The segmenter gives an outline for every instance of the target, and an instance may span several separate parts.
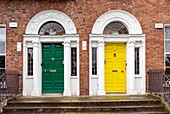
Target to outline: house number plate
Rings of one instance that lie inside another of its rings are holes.
[[[56,72],[56,70],[50,70],[50,72]]]

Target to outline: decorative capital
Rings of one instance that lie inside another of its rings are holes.
[[[145,44],[145,41],[143,41],[141,42],[142,48]]]
[[[134,47],[135,45],[135,41],[130,41],[129,44],[130,47]]]
[[[104,41],[98,41],[98,45],[99,47],[103,47],[104,45]]]
[[[79,41],[77,41],[77,47],[79,47]]]
[[[26,41],[23,41],[23,47],[27,47]]]
[[[64,44],[65,45],[63,46],[70,47],[70,43],[71,45],[70,41],[65,41]]]
[[[34,47],[39,47],[39,39],[36,39],[32,41]]]

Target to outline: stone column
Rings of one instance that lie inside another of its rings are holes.
[[[140,60],[140,67],[143,67],[141,69],[142,83],[142,89],[141,94],[145,94],[146,88],[146,80],[145,76],[146,78],[145,73],[146,73],[145,70],[146,69],[145,62],[145,41],[146,40],[142,41],[142,45],[140,51],[141,49],[140,55],[141,53],[140,58],[143,60]]]
[[[80,53],[79,48],[79,41],[77,41],[77,78],[78,76],[77,80],[78,84],[77,85],[77,91],[76,95],[79,96],[80,94],[80,74],[79,76],[80,72],[80,68],[79,63],[80,65],[79,61],[80,63],[80,56],[79,51]],[[70,56],[71,56],[71,55],[70,54]]]
[[[135,66],[134,62],[135,64],[135,59],[134,55],[135,51],[135,44],[134,46],[135,42],[134,41],[130,41],[129,44],[129,52],[127,56],[129,56],[128,59],[128,67],[127,71],[128,69],[127,84],[128,82],[127,87],[127,93],[130,94],[136,94],[137,93],[135,89]]]
[[[65,41],[64,44],[64,91],[63,96],[71,96],[70,82],[71,70],[71,51],[70,42],[69,41]]]
[[[105,89],[104,85],[105,81],[104,76],[104,42],[103,41],[99,41],[98,44],[98,95],[105,95],[105,90],[104,87]]]
[[[93,84],[92,83],[92,41],[89,41],[89,53],[90,51],[89,56],[89,67],[90,65],[89,74],[89,95],[92,96],[93,95],[92,88]],[[98,90],[97,89],[97,91],[98,91]]]
[[[26,96],[27,95],[27,91],[26,87],[27,87],[26,83],[27,71],[27,58],[26,60],[27,56],[27,48],[26,41],[23,41],[23,92],[22,90],[23,96]]]
[[[39,40],[37,37],[33,42],[33,90],[31,94],[31,96],[40,96],[41,95],[39,85],[39,79],[38,81],[39,77]]]

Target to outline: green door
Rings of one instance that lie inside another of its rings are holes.
[[[64,52],[63,45],[60,43],[56,44],[42,44],[42,93],[62,93],[64,90],[64,67],[63,62],[64,58],[63,53]]]

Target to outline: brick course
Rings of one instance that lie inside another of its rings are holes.
[[[89,34],[91,34],[92,28],[96,20],[100,16],[104,13],[110,10],[124,10],[130,13],[135,16],[138,20],[142,27],[143,32],[146,36],[146,73],[150,69],[160,68],[164,68],[164,29],[155,29],[155,23],[161,23],[166,24],[170,23],[170,0],[0,0],[0,24],[7,24],[7,40],[6,51],[7,55],[6,58],[7,66],[6,64],[7,70],[18,70],[22,74],[23,55],[22,51],[17,53],[16,46],[17,42],[23,42],[23,35],[25,31],[27,24],[33,16],[41,11],[46,10],[58,10],[64,13],[70,17],[74,23],[80,36],[80,91],[81,95],[89,95],[89,59],[88,44],[86,52],[81,50],[81,42],[85,40],[89,44]],[[18,22],[18,28],[9,28],[9,22]],[[22,88],[22,81],[20,81],[20,88]]]

